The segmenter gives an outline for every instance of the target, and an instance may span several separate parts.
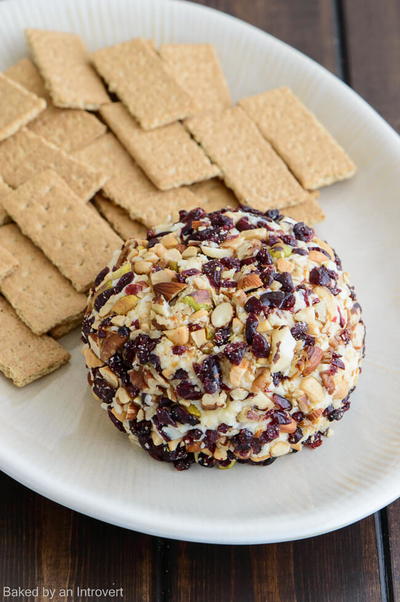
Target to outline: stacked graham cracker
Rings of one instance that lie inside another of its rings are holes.
[[[166,44],[157,49],[150,40],[135,39],[89,54],[80,38],[74,34],[28,29],[26,34],[32,57],[23,59],[0,76],[0,370],[20,387],[56,369],[70,358],[56,339],[75,327],[81,320],[88,290],[99,270],[109,261],[114,250],[130,237],[144,238],[147,229],[177,217],[179,211],[201,206],[209,212],[245,204],[264,211],[276,207],[295,219],[314,223],[324,218],[316,199],[319,188],[354,175],[355,166],[340,146],[288,88],[280,88],[243,99],[234,106],[214,48],[207,44]]]

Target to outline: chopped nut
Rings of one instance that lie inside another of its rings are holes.
[[[129,295],[120,298],[115,304],[112,308],[112,311],[116,313],[125,315],[137,305],[138,299],[137,295]]]
[[[239,334],[244,329],[244,325],[243,324],[239,319],[235,317],[232,322],[232,330],[234,334]]]
[[[310,250],[308,256],[310,260],[316,263],[321,264],[326,262],[330,259],[323,253],[319,251],[315,250]]]
[[[119,381],[116,375],[111,370],[108,366],[105,366],[99,369],[100,373],[103,377],[112,387],[117,388],[119,385]]]
[[[122,337],[117,333],[112,332],[107,334],[107,336],[103,339],[102,339],[100,355],[101,359],[106,362],[111,356],[115,354],[118,349],[123,345],[126,340],[126,337]]]
[[[313,404],[317,404],[324,400],[325,395],[322,387],[320,383],[312,376],[308,376],[301,381],[300,388],[306,394],[312,403]]]
[[[229,238],[224,241],[221,245],[222,247],[227,248],[237,249],[243,242],[244,239],[240,236],[238,235],[235,237]]]
[[[249,290],[261,287],[263,284],[258,274],[252,273],[251,274],[247,274],[241,278],[238,282],[238,288],[244,290]]]
[[[264,390],[270,384],[272,379],[270,370],[268,369],[262,369],[258,374],[253,382],[251,391],[255,393]]]
[[[114,406],[111,410],[111,413],[121,422],[125,421],[127,416],[127,412],[123,409],[121,407],[119,412]]]
[[[166,268],[168,269],[159,270],[150,274],[150,279],[153,285],[158,283],[161,282],[169,282],[173,280],[176,276],[176,272],[173,270]]]
[[[317,245],[318,246],[328,252],[330,256],[331,260],[334,260],[334,253],[331,247],[324,241],[320,239],[316,238],[315,240]]]
[[[189,340],[189,330],[186,326],[182,326],[171,330],[167,330],[163,333],[176,345],[185,345]]]
[[[179,243],[178,239],[174,233],[170,233],[165,235],[160,239],[160,240],[163,245],[168,249],[176,247]]]
[[[136,274],[145,274],[150,273],[152,267],[152,263],[142,260],[138,260],[133,264],[133,268]]]
[[[238,388],[236,389],[232,389],[230,393],[232,399],[234,400],[238,400],[240,401],[245,399],[248,397],[249,393],[246,389]]]
[[[257,332],[263,333],[268,332],[272,330],[272,327],[269,321],[267,320],[264,320],[260,321],[257,327]]]
[[[297,428],[297,422],[293,419],[291,419],[291,422],[287,424],[283,424],[279,425],[279,427],[280,431],[286,433],[290,433],[290,434],[295,432]]]
[[[341,374],[336,377],[335,378],[335,391],[333,395],[333,399],[336,400],[340,400],[345,398],[348,392],[348,385],[344,378],[342,374]]]
[[[283,327],[273,329],[271,336],[271,355],[273,366],[273,372],[284,372],[290,365],[292,361],[296,342],[292,335],[289,326],[281,326]]]
[[[89,345],[91,349],[97,357],[101,357],[100,344],[99,337],[96,335],[92,335],[91,333],[88,338]]]
[[[196,311],[189,316],[190,323],[191,322],[208,322],[209,320],[209,314],[207,310],[205,309],[201,309],[197,311]]]
[[[121,387],[117,390],[116,394],[116,398],[119,403],[123,405],[128,403],[132,400],[131,399],[128,393],[125,388]]]
[[[329,394],[331,395],[334,393],[335,389],[335,383],[333,378],[332,375],[327,372],[321,372],[320,374],[322,381],[323,385]]]
[[[252,239],[265,240],[267,236],[267,232],[266,228],[254,228],[256,229],[251,229],[242,231],[241,234],[242,238],[247,239]]]
[[[130,403],[127,410],[126,416],[126,420],[131,421],[129,420],[134,420],[137,416],[139,408],[136,404],[132,403]]]
[[[199,249],[198,248],[193,246],[188,246],[182,253],[182,258],[184,259],[188,259],[194,257],[198,254]]]
[[[85,349],[84,347],[83,353],[87,367],[90,368],[94,368],[99,367],[104,365],[104,361],[103,363],[93,352],[90,348],[86,347]]]
[[[286,441],[279,441],[277,442],[271,446],[270,452],[272,457],[278,457],[286,454],[289,453],[289,452],[291,448],[290,444]]]
[[[213,410],[219,407],[226,407],[226,402],[227,396],[225,392],[220,392],[222,393],[206,394],[203,395],[201,401],[202,408],[206,410]]]
[[[190,335],[192,340],[196,346],[200,348],[201,347],[206,344],[207,340],[206,333],[205,329],[198,329],[200,330],[193,331]]]
[[[242,359],[241,364],[232,366],[231,370],[229,375],[230,381],[233,387],[240,387],[241,381],[247,370],[249,366],[249,361],[246,359]]]
[[[177,295],[184,290],[187,286],[186,284],[177,282],[161,282],[155,284],[154,287],[155,292],[162,295],[169,301],[173,299]]]
[[[319,419],[323,413],[323,410],[321,409],[315,409],[313,410],[307,414],[307,418],[311,421],[314,422],[318,420],[320,420]]]
[[[232,306],[229,302],[225,302],[216,306],[211,315],[211,321],[214,327],[218,328],[227,325],[231,320],[233,316],[233,310]]]
[[[273,409],[274,405],[272,401],[268,396],[261,392],[259,392],[252,398],[252,403],[260,410]]]
[[[279,272],[287,272],[291,273],[295,267],[293,263],[283,258],[278,258],[277,263],[276,261],[276,266]]]
[[[178,249],[174,248],[170,248],[172,249],[168,249],[164,255],[163,259],[168,262],[179,262],[182,258],[182,256]]]
[[[304,376],[306,376],[312,373],[320,363],[324,353],[320,347],[316,346],[313,346],[307,349],[307,359],[305,360],[304,367],[302,372]]]

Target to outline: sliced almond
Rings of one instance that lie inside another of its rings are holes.
[[[318,246],[323,249],[329,253],[331,259],[334,260],[334,252],[330,246],[324,241],[320,239],[316,238],[315,241],[317,245]]]
[[[183,259],[187,259],[195,257],[198,254],[199,250],[198,248],[193,246],[188,246],[182,253],[182,257]]]
[[[112,387],[117,388],[119,385],[119,381],[117,376],[111,370],[107,365],[103,367],[98,370],[103,377]]]
[[[182,326],[171,330],[167,330],[163,333],[176,345],[184,345],[188,343],[189,339],[189,330],[186,326]]]
[[[203,245],[201,247],[201,251],[206,255],[209,257],[218,259],[221,258],[228,257],[233,255],[233,250],[228,248],[210,247]]]
[[[202,309],[197,311],[196,311],[189,316],[189,321],[194,323],[201,322],[208,322],[209,320],[209,315],[207,310],[206,309]]]
[[[123,408],[119,413],[115,407],[114,406],[111,410],[111,412],[120,422],[124,422],[127,418],[127,413]]]
[[[287,424],[283,424],[279,425],[280,432],[288,433],[290,434],[295,432],[297,428],[297,422],[293,419],[291,419],[291,422]]]
[[[243,237],[238,235],[238,236],[227,239],[221,244],[222,247],[227,248],[237,249],[243,242],[244,241]]]
[[[212,410],[216,409],[220,407],[226,407],[226,402],[227,396],[225,392],[220,392],[222,393],[206,394],[203,395],[201,401],[202,408],[206,410]]]
[[[233,309],[231,303],[225,302],[216,306],[211,315],[211,321],[214,327],[218,328],[227,325],[232,320],[233,314]]]
[[[263,284],[259,276],[255,273],[250,273],[252,274],[247,274],[242,277],[238,282],[238,288],[244,290],[249,290],[261,287]]]
[[[237,318],[235,317],[232,322],[232,330],[234,334],[239,334],[243,331],[244,327],[243,323]]]
[[[154,289],[156,293],[161,295],[169,301],[173,299],[177,295],[184,290],[187,286],[186,284],[177,282],[161,282],[154,285]]]
[[[112,311],[118,314],[122,315],[126,315],[130,311],[137,305],[138,299],[137,295],[127,295],[122,297],[116,302],[112,308]]]
[[[242,231],[241,234],[242,238],[246,239],[250,239],[265,240],[267,236],[267,232],[266,228],[254,228],[256,229],[251,229]]]
[[[104,365],[104,361],[103,363],[93,352],[90,348],[86,347],[83,351],[83,353],[87,367],[90,368],[94,368],[99,367]]]
[[[290,444],[286,441],[279,441],[277,442],[271,446],[270,452],[272,457],[278,457],[286,454],[289,453],[289,452],[291,448]]]
[[[119,403],[123,405],[128,403],[132,400],[131,399],[128,393],[125,388],[121,387],[119,387],[116,393],[116,398]]]
[[[315,250],[311,250],[308,255],[309,260],[310,260],[316,263],[321,264],[326,262],[330,260],[325,254],[319,251]]]
[[[283,258],[279,258],[276,263],[276,266],[279,272],[287,272],[291,273],[295,267],[293,263]]]
[[[251,391],[254,393],[265,390],[271,382],[272,379],[270,370],[266,368],[267,369],[262,369],[258,374],[253,382]]]

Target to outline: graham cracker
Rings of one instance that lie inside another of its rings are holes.
[[[305,201],[295,206],[281,209],[281,213],[297,221],[303,222],[309,225],[313,225],[325,219],[325,215],[317,200],[318,194],[310,193],[309,198]]]
[[[88,289],[98,273],[110,259],[114,250],[121,246],[122,241],[92,207],[83,203],[55,171],[47,170],[35,176],[3,199],[6,210],[18,224],[24,234],[30,238],[72,283],[75,289],[82,292]]]
[[[105,133],[107,128],[103,123],[92,114],[86,111],[77,109],[59,109],[51,107],[46,110],[28,126],[29,129],[49,142],[69,153],[73,152],[86,146]]]
[[[178,83],[194,99],[199,111],[220,110],[228,107],[232,104],[229,89],[215,50],[214,46],[210,44],[162,44],[159,50],[161,57],[165,62]]]
[[[48,102],[50,99],[49,95],[45,87],[44,81],[39,71],[32,61],[28,58],[23,58],[4,72],[7,77],[18,83],[23,87],[35,95],[44,99]]]
[[[18,260],[7,250],[7,248],[0,244],[0,282],[15,271],[18,268],[19,264]],[[0,228],[0,234],[3,229],[4,228]]]
[[[255,125],[241,108],[236,106],[220,112],[205,113],[186,121],[185,124],[192,134],[203,147],[208,155],[221,169],[226,185],[232,189],[242,205],[250,205],[257,209],[264,211],[270,208],[278,208],[294,205],[306,199],[308,194],[299,184],[290,172],[282,160],[275,152],[269,142],[265,140]]]
[[[70,108],[96,110],[104,103],[110,101],[103,84],[90,63],[88,53],[80,37],[76,34],[35,29],[27,29],[25,33],[28,44],[32,53],[33,59],[44,79],[55,106],[63,108]]]
[[[128,151],[159,190],[166,190],[200,181],[207,180],[219,174],[219,168],[212,164],[202,149],[193,139],[181,123],[177,122],[152,130],[143,130],[122,103],[110,103],[102,107],[100,111],[102,117]]]
[[[4,225],[10,221],[10,219],[5,210],[1,202],[1,198],[9,193],[12,190],[2,179],[0,175],[0,226]]]
[[[58,339],[64,336],[76,328],[81,326],[82,323],[83,313],[73,319],[72,319],[59,325],[52,329],[49,333],[52,338]]]
[[[5,299],[0,296],[0,371],[18,387],[22,387],[52,372],[69,361],[70,355],[58,342],[45,335],[39,336],[32,333],[28,327],[20,321],[13,309]]]
[[[152,228],[158,225],[172,222],[178,220],[179,210],[189,211],[194,208],[200,206],[199,199],[189,188],[185,187],[162,192],[158,192],[138,198],[135,207],[130,210],[131,217],[145,224],[148,228]]]
[[[35,245],[26,237],[22,233],[14,223],[0,228],[0,247],[5,248],[17,261],[18,269],[0,283],[0,288],[2,293],[13,307],[19,317],[34,333],[41,335],[56,327],[81,319],[86,305],[86,296],[75,291],[70,283]]]
[[[0,141],[4,140],[17,132],[22,127],[31,121],[45,109],[46,105],[45,101],[28,91],[19,84],[0,73]]]
[[[231,190],[227,188],[223,182],[217,178],[213,178],[213,179],[195,184],[190,187],[190,189],[200,200],[199,205],[208,212],[218,211],[224,208],[231,208],[236,209],[239,207],[239,203]]]
[[[132,220],[129,216],[128,212],[107,199],[100,193],[95,195],[94,204],[98,211],[121,237],[124,241],[132,238],[139,239],[146,239],[147,228],[142,224],[137,221]]]
[[[102,186],[108,177],[95,171],[88,166],[80,162],[33,132],[24,128],[13,136],[0,144],[0,174],[9,185],[16,188],[37,174],[47,169],[53,169],[63,178],[78,197],[84,201],[89,200]]]
[[[97,70],[107,83],[110,90],[116,93],[131,113],[139,122],[144,129],[152,129],[187,117],[195,112],[195,107],[191,98],[178,84],[166,69],[162,60],[147,41],[138,38],[99,50],[92,54],[92,59]]]
[[[107,133],[96,140],[91,144],[84,148],[74,153],[74,157],[89,166],[100,171],[108,176],[108,179],[103,186],[103,190],[107,197],[120,206],[129,211],[135,204],[137,198],[142,195],[151,194],[158,191],[139,167],[112,133]]]
[[[340,180],[350,178],[356,172],[356,166],[344,150],[310,111],[304,105],[296,95],[287,87],[282,87],[243,99],[239,103],[249,116],[257,125],[264,136],[272,145],[304,187],[311,190],[326,186]]]

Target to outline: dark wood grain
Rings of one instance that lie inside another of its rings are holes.
[[[343,0],[343,24],[346,36],[346,46],[349,76],[351,85],[369,102],[376,108],[393,127],[400,131],[400,19],[400,0],[383,0],[379,3],[375,0]]]
[[[388,560],[391,564],[391,573],[393,592],[393,596],[394,602],[400,602],[400,500],[388,506],[387,511],[387,521],[388,531],[387,535],[390,558]]]
[[[2,550],[0,558],[0,586],[31,588],[38,587],[61,589],[71,588],[76,593],[78,586],[82,588],[122,588],[125,594],[123,599],[144,602],[153,602],[158,599],[158,578],[156,569],[158,552],[156,539],[105,524],[69,510],[30,491],[5,475],[0,474],[0,521],[2,537]],[[48,602],[48,598],[40,596],[36,600]],[[95,599],[108,602],[109,597],[99,597]],[[52,600],[66,600],[59,595]],[[69,600],[81,599],[74,595]]]
[[[297,48],[320,63],[333,72],[337,73],[341,67],[338,61],[338,40],[335,28],[335,14],[334,3],[330,0],[193,0],[197,3],[210,6],[228,13],[256,26]]]

